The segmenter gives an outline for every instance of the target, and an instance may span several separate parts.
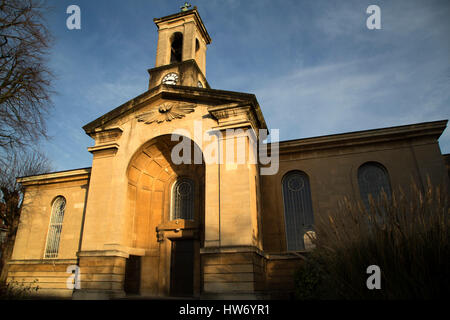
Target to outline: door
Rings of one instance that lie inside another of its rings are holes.
[[[172,242],[171,265],[171,296],[193,296],[194,276],[194,240],[177,240]]]
[[[140,288],[141,261],[141,257],[139,256],[130,255],[126,261],[125,272],[124,291],[128,294],[139,294]]]

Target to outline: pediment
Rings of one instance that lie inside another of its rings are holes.
[[[262,128],[267,128],[261,110],[255,96],[256,95],[244,93],[203,88],[179,86],[160,85],[132,99],[95,120],[82,127],[88,135],[93,136],[98,132],[104,130],[125,118],[132,117],[137,118],[138,121],[150,124],[156,124],[181,118],[194,111],[197,104],[209,105],[208,109],[213,117],[219,122],[218,115],[222,116],[227,113],[223,110],[231,109],[228,114],[234,114],[237,107],[242,106],[251,114],[257,127]],[[217,110],[221,110],[220,114]]]

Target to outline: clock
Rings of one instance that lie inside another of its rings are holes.
[[[163,77],[162,82],[162,84],[171,85],[176,85],[178,83],[179,77],[177,73],[171,72],[173,73],[169,73]]]
[[[199,80],[197,85],[199,88],[203,88],[203,85],[201,81],[200,82]]]

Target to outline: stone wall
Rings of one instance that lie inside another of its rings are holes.
[[[284,206],[282,194],[282,180],[284,175],[293,170],[299,170],[307,174],[309,178],[314,218],[325,215],[336,209],[339,201],[346,197],[356,200],[360,200],[360,193],[358,183],[358,167],[367,162],[378,162],[386,168],[389,176],[391,188],[394,192],[401,189],[408,194],[413,184],[424,189],[429,181],[434,185],[448,184],[444,159],[440,152],[437,138],[440,133],[434,134],[435,126],[440,128],[442,122],[435,122],[401,127],[375,130],[364,133],[352,133],[325,137],[311,138],[285,142],[280,143],[280,167],[277,175],[261,176],[263,248],[265,253],[280,253],[286,251],[286,239],[284,215]],[[430,130],[429,136],[424,134],[426,130]],[[418,131],[422,136],[418,137]]]
[[[69,266],[76,265],[77,261],[75,260],[65,259],[67,260],[18,260],[10,262],[7,282],[14,287],[23,292],[38,296],[65,298],[71,298],[73,291],[70,287],[67,286],[67,281],[71,274],[67,272]],[[38,287],[38,290],[32,290]]]
[[[229,248],[227,253],[225,249],[204,252],[204,250],[201,255],[201,264],[203,276],[203,292],[202,296],[212,298],[228,298],[232,299],[255,298],[256,293],[264,288],[263,258],[259,253],[254,250],[239,248]]]
[[[74,298],[93,299],[117,298],[125,296],[124,287],[125,269],[126,261],[126,257],[110,256],[82,256],[79,263],[81,275],[81,290],[74,293]]]

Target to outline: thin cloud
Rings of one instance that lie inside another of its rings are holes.
[[[196,4],[213,40],[207,52],[207,79],[213,88],[255,93],[270,127],[279,128],[282,139],[291,139],[450,118],[450,41],[448,35],[450,28],[450,3],[444,0],[377,1],[382,11],[382,30],[370,31],[365,27],[367,6],[374,3],[368,0],[346,1],[329,0],[325,1],[270,0],[254,1],[233,0],[225,1],[198,0]],[[151,19],[179,11],[179,5],[171,1],[156,1],[134,0],[132,4],[121,1],[100,0],[92,1],[78,0],[82,13],[82,30],[78,32],[65,30],[65,10],[71,1],[61,1],[56,4],[55,15],[50,18],[52,31],[57,34],[57,43],[52,53],[51,62],[58,76],[56,84],[55,109],[49,124],[50,132],[55,138],[43,147],[61,170],[89,166],[93,156],[85,149],[93,144],[93,140],[83,133],[82,126],[146,90],[148,82],[147,69],[154,66],[158,32]],[[450,129],[439,139],[443,153],[450,153]]]

